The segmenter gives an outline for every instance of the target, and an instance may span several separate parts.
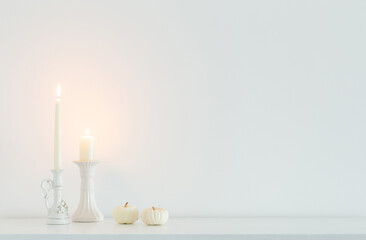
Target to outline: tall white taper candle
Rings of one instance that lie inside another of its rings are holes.
[[[54,168],[55,170],[59,170],[62,168],[61,159],[61,153],[60,134],[60,97],[61,89],[59,84],[57,87],[57,96],[55,106],[55,126],[54,145]]]

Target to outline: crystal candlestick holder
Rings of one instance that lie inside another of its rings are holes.
[[[101,221],[105,218],[98,208],[96,204],[95,198],[94,183],[94,178],[95,168],[99,161],[74,161],[75,164],[77,164],[80,170],[81,181],[80,196],[80,200],[79,205],[77,209],[72,218],[72,221],[77,222],[94,222]]]
[[[49,178],[45,179],[41,182],[41,187],[44,192],[45,204],[48,211],[48,215],[47,224],[69,224],[70,222],[68,211],[68,207],[66,203],[62,198],[62,170],[51,170],[53,175],[53,179]],[[50,193],[53,190],[53,201],[52,205],[49,203]]]

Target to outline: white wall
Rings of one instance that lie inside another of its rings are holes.
[[[50,176],[53,158],[53,118],[56,83],[62,84],[62,136],[65,198],[73,213],[79,201],[79,176],[77,167],[71,161],[78,159],[78,141],[85,127],[89,127],[97,140],[96,154],[103,163],[97,169],[96,181],[97,203],[106,216],[110,216],[113,208],[126,200],[140,208],[158,205],[167,208],[173,216],[305,216],[366,215],[366,94],[366,43],[366,1],[358,1],[116,1],[2,1],[0,8],[0,217],[40,217],[46,215],[40,184],[41,179]]]

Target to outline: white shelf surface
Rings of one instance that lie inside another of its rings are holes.
[[[68,225],[46,225],[46,219],[0,219],[0,240],[62,240],[124,240],[122,239],[135,240],[145,239],[150,240],[172,240],[195,239],[229,240],[233,239],[248,240],[323,240],[350,240],[359,239],[366,240],[366,218],[357,217],[355,218],[176,218],[170,219],[164,226],[146,226],[139,220],[135,224],[129,225],[121,225],[116,223],[111,219],[107,219],[102,222],[96,223],[72,223]]]

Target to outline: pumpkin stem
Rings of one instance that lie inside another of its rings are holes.
[[[128,203],[127,201],[124,206],[125,207],[127,207]]]
[[[153,205],[152,209],[155,211],[156,209]]]

